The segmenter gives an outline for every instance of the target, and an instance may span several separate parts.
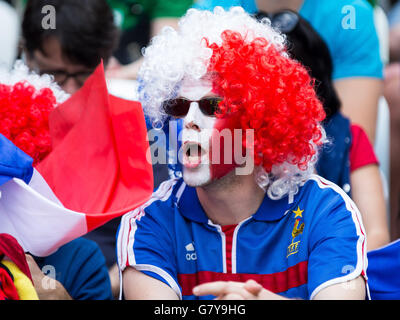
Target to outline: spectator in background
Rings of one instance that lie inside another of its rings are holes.
[[[4,1],[0,0],[0,37],[1,41],[0,58],[0,66],[6,66],[6,68],[11,69],[12,65],[14,64],[17,53],[18,41],[20,29],[20,21],[16,10],[10,5]]]
[[[38,257],[28,254],[26,256],[35,288],[40,300],[110,300],[113,298],[108,270],[106,266],[105,259],[97,244],[93,241],[80,237],[62,246],[54,253],[46,257]],[[47,272],[46,276],[42,270]],[[43,285],[47,283],[47,287]]]
[[[117,45],[119,33],[114,21],[113,13],[106,0],[28,0],[26,6],[22,24],[23,50],[26,62],[31,69],[41,74],[48,74],[53,75],[56,82],[68,93],[72,94],[82,87],[85,82],[102,60],[106,66]],[[118,273],[115,254],[115,235],[121,218],[115,218],[103,226],[87,234],[85,238],[95,241],[99,246],[105,258],[107,267],[109,271],[112,288],[118,291]],[[54,7],[56,15],[55,20],[56,25],[54,29],[43,29],[42,22],[44,15],[41,8],[49,4]]]
[[[211,0],[200,0],[193,6],[200,9],[211,9],[218,5],[227,8],[234,5],[241,5],[250,13],[255,13],[259,10],[270,13],[274,13],[283,9],[291,9],[300,13],[319,33],[328,45],[333,61],[333,78],[335,86],[342,104],[342,113],[361,126],[366,132],[372,144],[374,144],[378,101],[382,93],[382,72],[383,66],[381,61],[379,44],[374,24],[372,6],[365,0],[337,0],[333,1],[307,0],[228,0],[221,1]]]
[[[388,14],[389,23],[390,29],[390,61],[400,61],[400,2],[397,2],[391,9]]]
[[[28,0],[26,6],[22,24],[23,52],[28,66],[39,73],[53,75],[56,81],[66,92],[71,94],[78,90],[102,60],[106,66],[118,42],[118,30],[114,23],[114,17],[110,8],[105,0]],[[43,6],[52,5],[55,10],[55,28],[43,28],[42,22],[45,15],[42,11]]]
[[[391,237],[393,239],[398,239],[400,236],[400,161],[399,157],[400,151],[400,2],[397,2],[388,14],[390,30],[389,39],[390,62],[385,68],[384,91],[384,95],[388,103],[390,111],[390,184]]]
[[[176,28],[178,20],[192,4],[193,0],[108,0],[115,13],[117,21],[122,31],[120,45],[115,54],[115,58],[109,66],[107,76],[110,77],[130,79],[136,79],[138,71],[142,62],[142,56],[141,49],[146,46],[151,38],[160,32],[163,27],[168,26]]]
[[[323,104],[327,117],[323,122],[329,142],[327,146],[323,147],[317,166],[317,173],[340,186],[352,197],[361,213],[368,238],[367,246],[368,250],[378,249],[389,242],[389,234],[383,188],[377,160],[372,146],[363,129],[355,124],[351,124],[349,120],[340,113],[341,104],[334,87],[332,80],[333,65],[329,50],[324,41],[308,22],[293,11],[285,10],[271,16],[272,25],[287,36],[289,54],[304,65],[316,82],[316,91]],[[269,16],[261,12],[256,15],[258,19]]]

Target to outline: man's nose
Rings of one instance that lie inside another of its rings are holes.
[[[199,107],[197,102],[191,102],[188,113],[187,114],[184,119],[184,125],[186,129],[192,129],[198,131],[200,131],[199,121],[198,112],[200,112]]]

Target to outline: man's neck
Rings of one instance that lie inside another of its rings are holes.
[[[233,170],[231,173],[207,186],[195,188],[200,202],[207,215],[212,222],[222,226],[226,225],[237,224],[246,219],[255,213],[264,199],[265,193],[256,183],[253,175],[241,176],[235,175]]]
[[[299,11],[301,7],[303,4],[304,0],[256,0],[256,3],[259,10],[265,12],[272,13],[285,9],[290,9],[294,11]]]

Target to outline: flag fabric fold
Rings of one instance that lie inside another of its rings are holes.
[[[10,234],[15,237],[24,249],[37,256],[49,255],[62,245],[141,205],[149,199],[153,190],[153,178],[152,167],[145,157],[148,146],[146,126],[140,102],[129,101],[109,95],[105,80],[103,65],[101,64],[78,92],[51,112],[49,118],[49,126],[52,143],[52,149],[45,159],[38,163],[32,172],[28,157],[5,138],[0,138],[0,190],[0,232]]]

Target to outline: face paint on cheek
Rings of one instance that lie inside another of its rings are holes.
[[[225,119],[218,119],[215,123],[213,133],[210,139],[210,150],[209,154],[210,168],[210,175],[212,180],[220,179],[239,165],[235,162],[235,152],[239,151],[235,149],[235,140],[234,130],[240,128],[239,123],[234,117],[232,117]]]

